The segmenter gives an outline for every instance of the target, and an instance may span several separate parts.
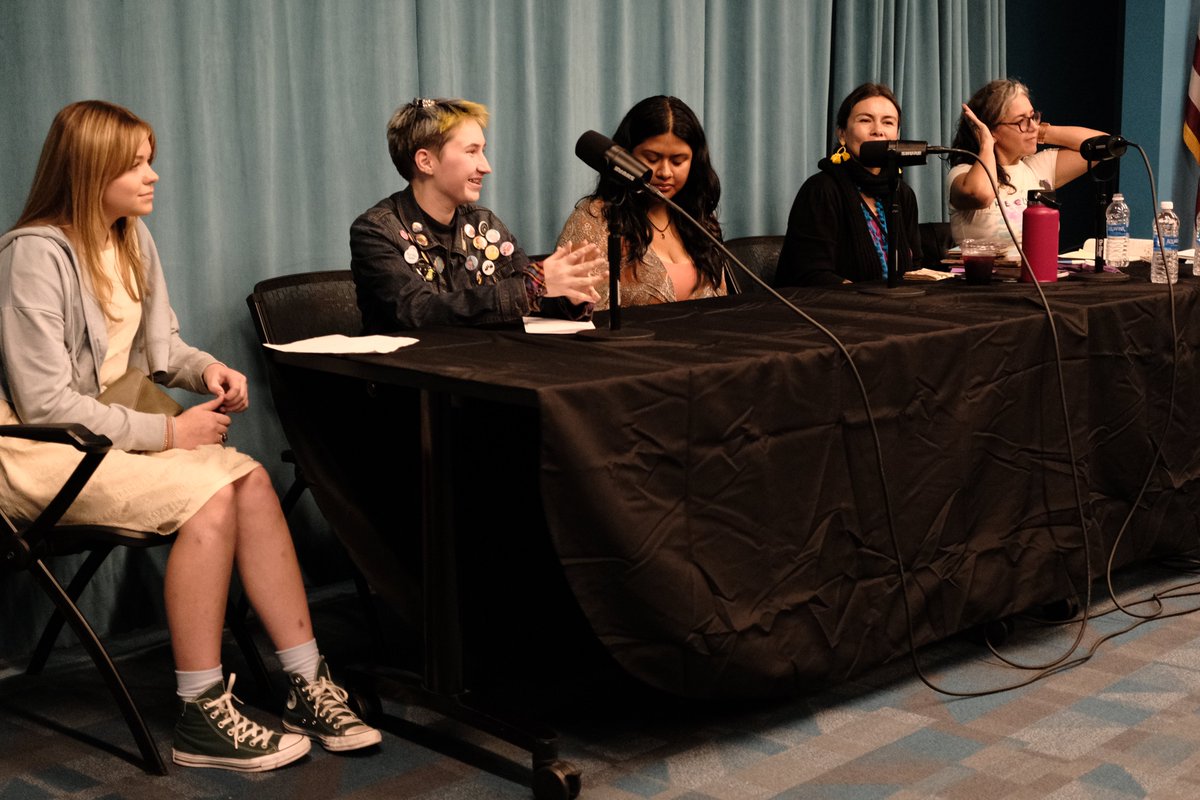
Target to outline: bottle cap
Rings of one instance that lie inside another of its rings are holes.
[[[1115,192],[1112,197],[1113,202],[1123,201],[1124,199],[1123,194],[1119,192]]]
[[[1027,204],[1032,205],[1042,205],[1056,210],[1060,208],[1060,205],[1056,198],[1055,191],[1044,189],[1031,189],[1027,191]]]
[[[1163,210],[1173,210],[1173,201],[1169,200],[1162,200],[1159,207]]]

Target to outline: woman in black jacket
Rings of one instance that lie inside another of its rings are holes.
[[[888,263],[887,203],[888,176],[878,167],[866,167],[857,159],[863,141],[898,139],[901,112],[897,99],[886,85],[865,82],[844,98],[837,115],[835,132],[840,145],[835,154],[818,162],[819,171],[801,186],[790,212],[786,237],[780,256],[775,281],[778,286],[819,285],[886,279]],[[901,180],[898,185],[899,210],[897,241],[900,268],[906,271],[912,266],[912,249],[919,246],[916,197],[911,188]]]

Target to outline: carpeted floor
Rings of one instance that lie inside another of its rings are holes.
[[[916,678],[908,659],[878,668],[859,679],[785,703],[738,704],[706,709],[604,681],[570,687],[570,701],[545,700],[537,709],[561,730],[563,755],[583,769],[583,797],[592,799],[677,798],[684,800],[979,798],[1200,798],[1200,614],[1156,620],[1106,642],[1089,661],[1024,688],[980,698],[952,698],[929,689]],[[148,776],[110,745],[131,750],[132,743],[106,691],[70,649],[45,676],[30,678],[10,670],[0,682],[0,798],[306,798],[528,798],[528,788],[387,732],[381,748],[355,756],[334,756],[319,750],[292,767],[256,776],[174,767],[166,778]],[[161,631],[119,640],[120,664],[164,751],[168,752],[174,681]],[[963,636],[920,653],[930,678],[948,689],[967,691],[1016,683],[1031,674],[1001,664],[975,637]],[[362,629],[353,597],[334,591],[313,603],[318,631],[331,660],[357,658]],[[1053,662],[1071,646],[1077,626],[1047,626],[1021,620],[1001,650],[1009,659]],[[1135,598],[1194,577],[1156,567],[1141,569],[1124,580],[1123,597]],[[1078,654],[1099,638],[1127,627],[1133,618],[1119,612],[1093,619]],[[430,713],[386,703],[385,710],[450,730]],[[1200,607],[1200,596],[1166,600],[1169,611]],[[228,668],[239,669],[233,646],[227,648]],[[525,761],[518,750],[496,747],[499,751]],[[251,714],[265,721],[271,717],[251,708]]]

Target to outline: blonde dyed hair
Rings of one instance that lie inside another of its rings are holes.
[[[458,126],[469,119],[474,120],[483,128],[487,126],[489,114],[485,105],[461,99],[429,98],[417,98],[395,111],[387,125],[387,137],[389,152],[393,162],[401,176],[411,182],[416,169],[415,154],[423,148],[437,155]]]
[[[140,301],[146,295],[146,266],[142,257],[133,218],[124,216],[108,226],[103,209],[102,195],[112,181],[132,168],[139,147],[148,137],[151,147],[151,163],[156,152],[156,138],[151,126],[124,107],[103,101],[91,100],[73,103],[60,110],[53,120],[45,141],[25,206],[14,228],[36,225],[54,225],[63,229],[78,254],[80,265],[90,278],[96,297],[107,317],[112,318],[110,306],[113,286],[102,265],[101,255],[108,237],[112,237],[117,263],[117,273],[130,296]]]

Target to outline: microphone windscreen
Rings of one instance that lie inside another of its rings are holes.
[[[860,144],[858,159],[865,167],[882,167],[893,163],[902,166],[926,164],[927,143],[919,140],[869,140]]]
[[[606,163],[606,152],[615,145],[612,140],[596,131],[588,130],[583,133],[577,141],[575,149],[576,156],[590,167],[598,172],[604,172]]]
[[[1103,161],[1122,157],[1126,151],[1128,142],[1118,135],[1109,135],[1105,134],[1086,139],[1080,144],[1079,151],[1081,156],[1087,161]]]
[[[858,159],[864,165],[870,167],[876,167],[883,166],[886,162],[889,150],[889,142],[884,140],[873,140],[860,143]]]

